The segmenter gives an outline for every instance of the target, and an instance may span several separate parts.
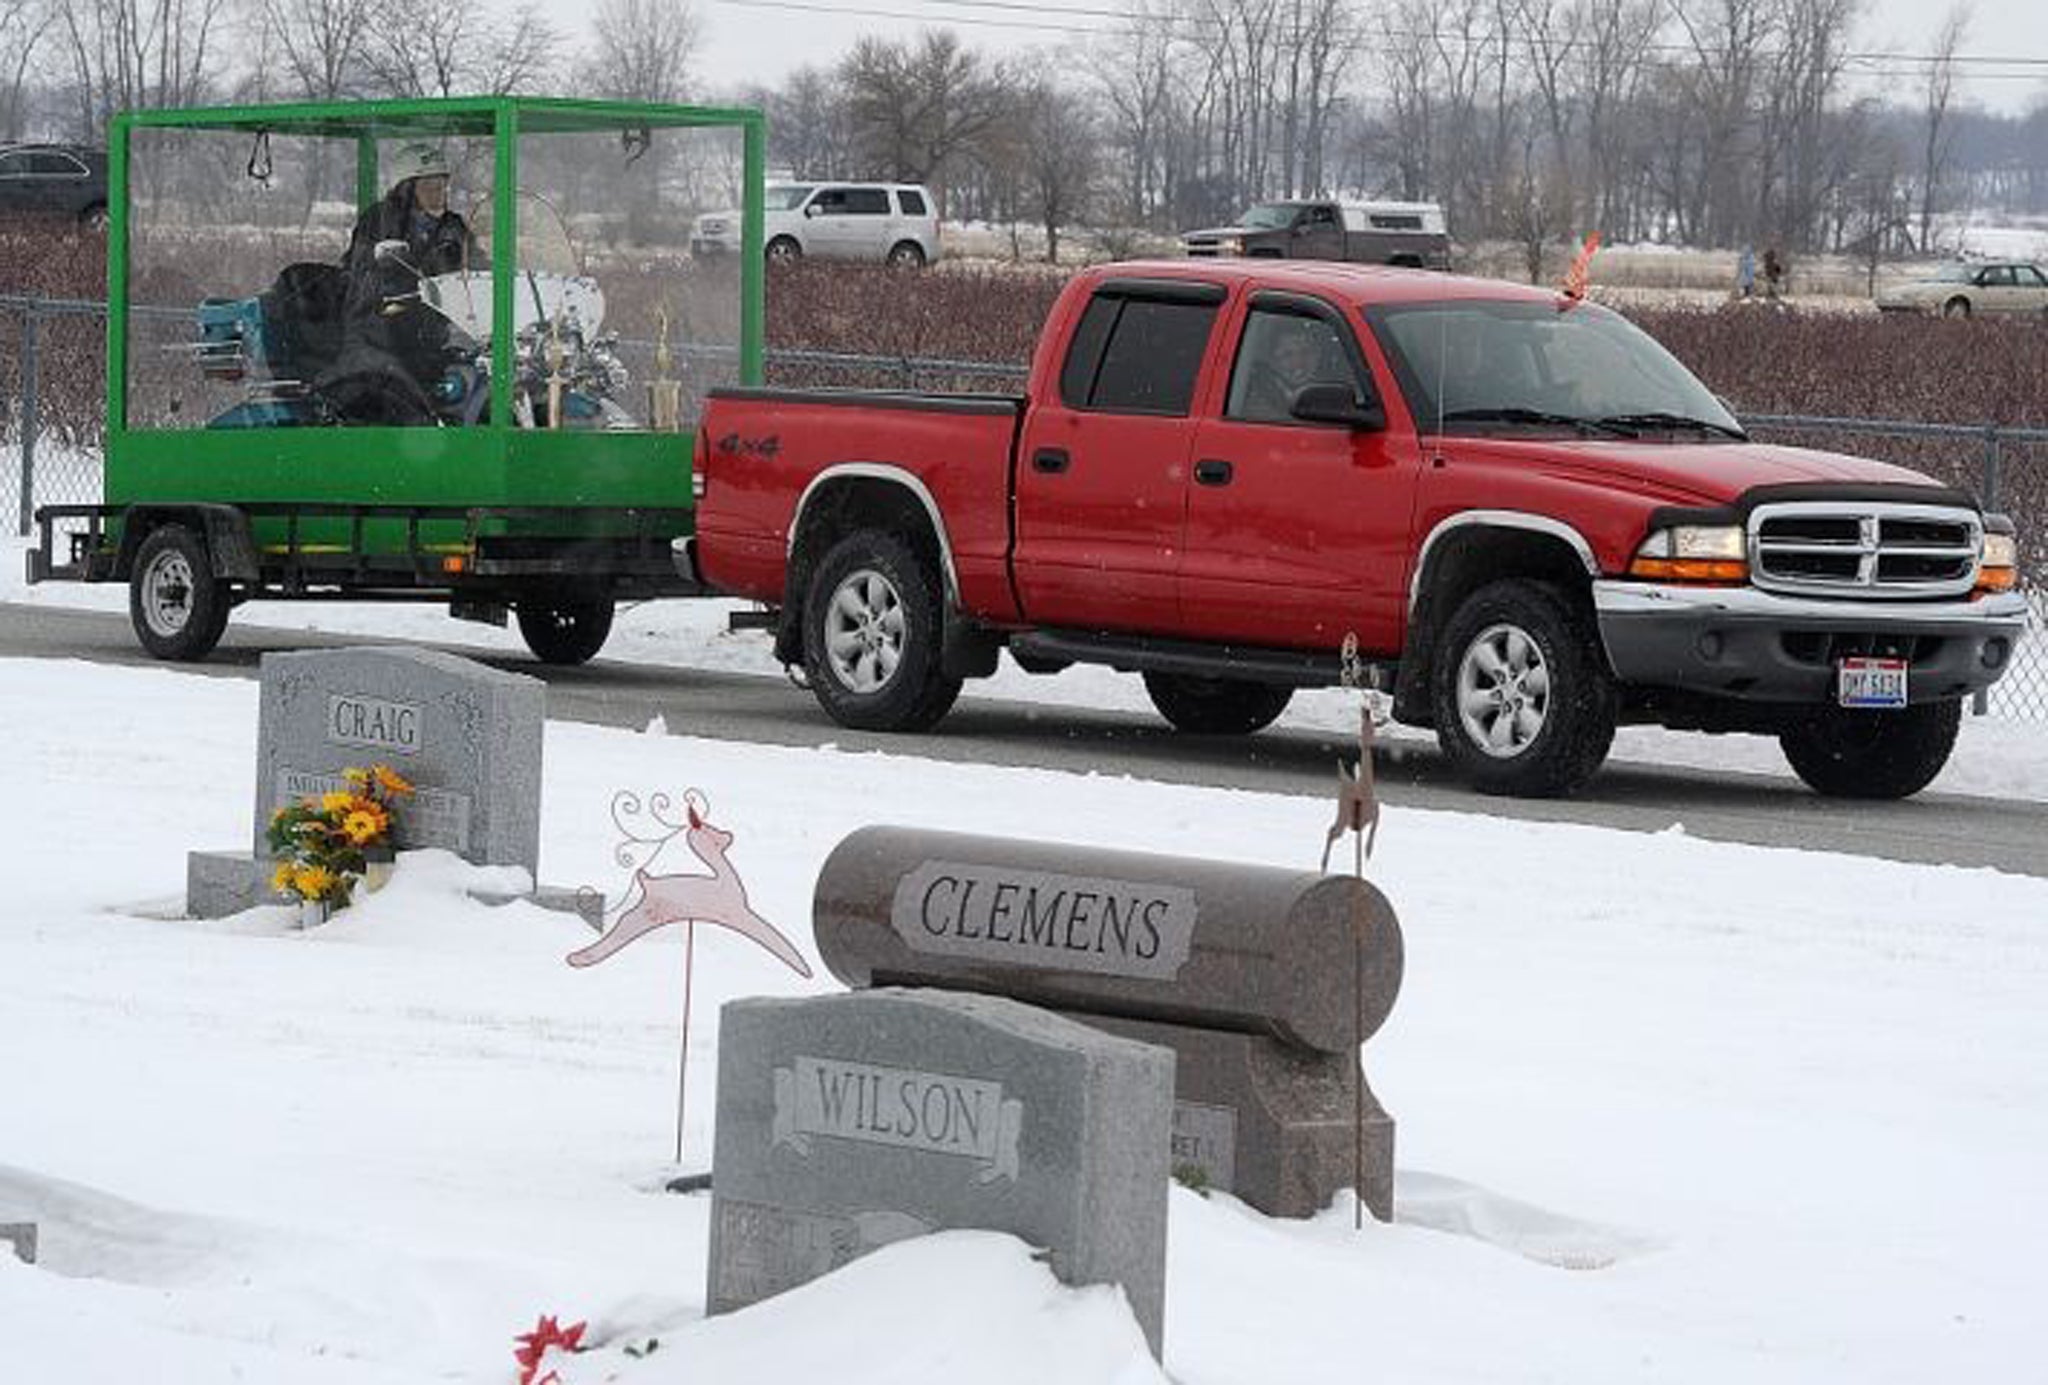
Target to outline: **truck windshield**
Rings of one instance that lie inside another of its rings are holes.
[[[1240,226],[1260,229],[1283,228],[1291,226],[1301,209],[1293,204],[1262,204],[1251,207],[1240,219]]]
[[[1614,312],[1585,302],[1567,308],[1541,301],[1461,301],[1382,306],[1368,311],[1368,319],[1390,357],[1419,431],[1426,433],[1510,427],[1565,427],[1605,435],[1668,432],[1697,437],[1742,437],[1740,426],[1709,390],[1655,340]]]

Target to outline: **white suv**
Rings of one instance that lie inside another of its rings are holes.
[[[770,260],[793,260],[805,256],[885,261],[896,266],[919,267],[938,259],[940,248],[939,224],[933,200],[926,187],[914,185],[818,182],[768,184],[765,194],[764,246]],[[741,217],[734,211],[707,213],[697,218],[690,243],[695,254],[739,250]]]

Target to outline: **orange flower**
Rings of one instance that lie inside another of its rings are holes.
[[[319,801],[319,809],[324,813],[347,813],[358,801],[355,794],[345,791],[336,791],[324,794]]]
[[[367,845],[381,837],[387,824],[380,814],[359,809],[346,813],[340,829],[356,847]]]
[[[414,787],[410,782],[388,767],[380,764],[374,767],[373,771],[377,782],[387,793],[397,796],[411,795],[414,791]]]

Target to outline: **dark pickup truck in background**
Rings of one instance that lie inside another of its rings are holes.
[[[1752,442],[1717,399],[1656,342],[1610,309],[1513,284],[1356,265],[1178,260],[1098,266],[1071,279],[1044,326],[1023,397],[744,389],[714,391],[699,435],[697,532],[685,552],[713,587],[767,603],[779,653],[840,723],[864,729],[923,730],[945,715],[966,678],[994,673],[1001,649],[1031,673],[1088,661],[1140,673],[1159,712],[1184,732],[1245,735],[1277,719],[1297,687],[1339,685],[1353,638],[1406,723],[1434,728],[1448,759],[1482,790],[1519,794],[1570,793],[1602,763],[1620,721],[1776,735],[1796,773],[1824,794],[1904,797],[1929,783],[1952,751],[1963,699],[2002,676],[2025,626],[2013,525],[1964,494],[1880,461]]]
[[[1387,202],[1347,203],[1330,200],[1295,200],[1259,204],[1249,208],[1234,226],[1193,231],[1182,235],[1184,253],[1193,258],[1235,257],[1334,260],[1440,270],[1451,268],[1450,242],[1442,208],[1434,203]]]

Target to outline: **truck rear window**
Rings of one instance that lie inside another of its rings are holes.
[[[1061,398],[1069,408],[1182,416],[1187,413],[1218,305],[1098,294],[1090,303],[1074,333],[1061,376]]]
[[[927,215],[927,206],[921,194],[907,190],[898,190],[897,197],[902,215],[916,217],[921,217]]]

